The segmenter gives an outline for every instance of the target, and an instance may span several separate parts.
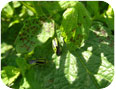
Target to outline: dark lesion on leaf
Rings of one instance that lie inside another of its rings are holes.
[[[80,26],[83,24],[79,23],[76,25]]]
[[[83,35],[79,34],[78,33],[77,40],[81,40],[80,41],[83,39]]]
[[[28,46],[27,45],[26,50],[29,51],[30,47]]]
[[[19,34],[20,37],[28,35],[27,34],[27,33],[23,31],[21,34]]]
[[[114,41],[112,41],[110,45],[110,47],[114,47]]]
[[[24,23],[27,23],[25,24],[29,23],[29,20],[25,20]]]
[[[83,18],[86,18],[86,16],[83,16]]]
[[[24,42],[23,47],[25,47],[28,52],[30,48],[30,46],[29,46],[25,43]]]
[[[36,31],[32,31],[32,34],[36,34]]]
[[[27,28],[27,32],[31,31],[29,30],[31,29]]]
[[[37,26],[33,26],[30,28],[32,32],[34,32],[38,30],[38,27]]]
[[[27,41],[27,43],[31,41],[29,39],[25,40]]]
[[[71,42],[75,42],[74,38],[72,36],[70,39]]]
[[[27,37],[25,37],[21,36],[20,39],[22,42],[26,41],[27,39]]]
[[[48,81],[49,83],[53,83],[54,81],[53,77],[52,79],[49,79]]]
[[[39,21],[40,19],[42,23],[44,23],[46,19],[44,18],[46,17],[40,17]]]
[[[30,38],[31,38],[35,35],[33,35],[31,33]]]
[[[71,31],[74,32],[76,31],[76,28],[75,28]]]
[[[35,42],[31,41],[30,40],[30,44],[35,44]]]
[[[32,26],[31,29],[33,29],[33,30],[37,28],[36,26]]]
[[[39,24],[39,21],[35,21],[35,24]]]
[[[106,39],[109,40],[110,40],[110,37],[108,35]]]

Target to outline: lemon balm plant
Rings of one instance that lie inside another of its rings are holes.
[[[114,14],[113,10],[110,5],[104,2],[96,1],[89,2],[89,1],[85,2],[75,1],[16,1],[14,2],[10,2],[2,9],[1,14],[1,29],[2,33],[1,51],[2,49],[1,56],[1,64],[2,68],[1,75],[2,80],[8,87],[20,89],[66,89],[70,88],[74,89],[87,88],[85,89],[92,88],[96,89],[99,88],[103,88],[107,86],[112,82],[114,73],[114,46],[113,42],[114,38],[113,31],[114,33]]]

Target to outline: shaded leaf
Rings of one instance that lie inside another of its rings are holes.
[[[100,12],[99,7],[99,2],[97,1],[89,1],[91,2],[87,2],[87,8],[89,12],[91,15],[91,16],[95,17],[99,16]],[[93,7],[94,5],[94,9]]]
[[[22,58],[18,58],[17,57],[16,62],[20,70],[22,75],[25,76],[25,75],[26,69],[27,71],[30,67],[30,66],[26,61],[26,60]]]

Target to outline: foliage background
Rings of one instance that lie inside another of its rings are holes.
[[[15,88],[23,88],[21,89],[28,88],[39,88],[52,89],[56,88],[61,89],[72,88],[70,89],[91,88],[103,88],[107,86],[112,82],[114,74],[114,15],[113,10],[111,6],[104,2],[99,1],[87,2],[79,2],[85,7],[91,18],[92,22],[91,21],[91,26],[89,29],[89,36],[88,33],[84,44],[84,46],[80,48],[76,48],[75,50],[70,49],[69,47],[72,43],[68,45],[64,43],[63,43],[61,56],[58,56],[54,51],[52,45],[52,41],[54,37],[60,38],[62,36],[56,35],[58,36],[53,36],[46,42],[40,46],[36,46],[33,51],[34,52],[25,53],[25,54],[16,52],[16,48],[15,41],[22,28],[25,24],[24,21],[30,17],[45,17],[52,18],[56,25],[55,31],[56,29],[56,34],[58,34],[57,29],[60,29],[60,26],[64,26],[63,25],[67,27],[67,23],[69,23],[69,20],[65,21],[65,23],[63,23],[63,15],[66,11],[69,8],[74,6],[76,2],[71,1],[71,2],[64,1],[64,2],[60,1],[56,2],[20,2],[14,1],[16,2],[9,2],[3,9],[1,13],[1,35],[2,39],[1,44],[1,66],[2,70],[1,73],[1,77],[3,81],[8,87]],[[30,59],[34,59],[32,58],[45,58],[48,62],[47,64],[41,65],[37,65],[31,66],[31,65],[27,63]],[[70,21],[71,25],[72,25],[73,21]],[[69,14],[75,15],[76,14],[70,13]],[[69,34],[68,37],[70,37]],[[94,9],[93,7],[94,4]],[[66,37],[68,36],[63,36]],[[65,41],[68,42],[70,41]]]

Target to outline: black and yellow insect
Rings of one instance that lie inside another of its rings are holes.
[[[58,56],[61,55],[61,48],[57,39],[55,39],[57,38],[53,39],[52,44],[53,42],[53,49],[54,51]]]
[[[48,63],[49,62],[45,59],[43,58],[39,58],[41,59],[29,60],[29,64],[36,65],[43,65]]]

